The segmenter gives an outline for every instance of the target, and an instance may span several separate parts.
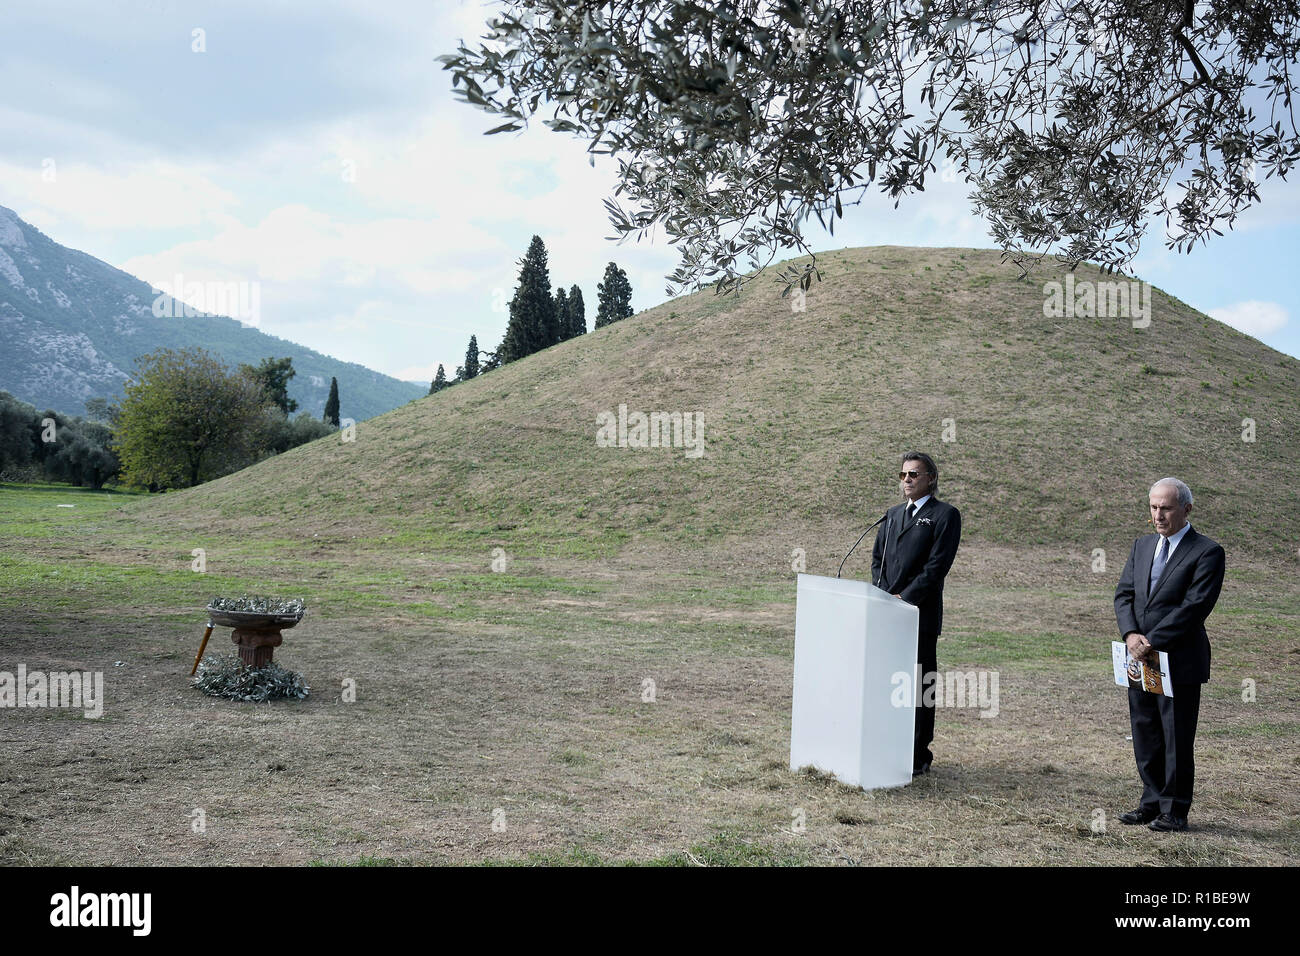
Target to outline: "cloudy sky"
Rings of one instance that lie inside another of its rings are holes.
[[[7,9],[0,63],[0,201],[62,244],[80,249],[151,282],[252,281],[261,283],[260,329],[404,379],[427,382],[439,362],[454,370],[472,333],[489,350],[500,341],[521,255],[536,232],[548,245],[553,284],[581,285],[592,320],[601,272],[611,258],[628,270],[637,310],[664,300],[664,276],[677,262],[668,245],[615,245],[602,205],[613,186],[612,164],[589,165],[583,144],[540,127],[518,135],[482,136],[498,120],[456,102],[436,57],[478,34],[486,13],[477,0],[294,0],[45,0]],[[1263,204],[1239,220],[1237,230],[1187,256],[1166,251],[1161,230],[1150,233],[1137,267],[1140,278],[1292,355],[1300,355],[1300,295],[1292,278],[1300,242],[1300,188],[1267,182]],[[970,215],[963,184],[936,179],[924,194],[900,205],[874,200],[848,210],[834,237],[818,235],[815,249],[874,244],[992,246],[983,223]]]

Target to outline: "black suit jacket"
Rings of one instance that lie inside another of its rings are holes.
[[[958,509],[931,496],[910,522],[905,522],[907,501],[888,509],[886,521],[878,531],[872,554],[872,582],[877,586],[917,606],[920,612],[918,634],[929,637],[938,636],[942,625],[942,599],[944,580],[956,556],[961,532],[961,517]]]
[[[1145,635],[1154,649],[1168,653],[1171,679],[1174,683],[1205,683],[1209,679],[1210,647],[1204,623],[1216,604],[1224,580],[1225,554],[1220,544],[1190,528],[1168,561],[1152,593],[1148,595],[1151,565],[1160,538],[1159,534],[1148,534],[1135,541],[1115,592],[1115,611],[1121,638],[1133,632]]]

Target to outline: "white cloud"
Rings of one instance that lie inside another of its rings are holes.
[[[160,229],[206,225],[216,222],[233,222],[232,212],[240,203],[236,194],[214,182],[206,167],[154,160],[118,165],[94,166],[84,162],[64,161],[57,157],[47,157],[39,167],[0,161],[0,182],[6,183],[5,193],[23,197],[14,204],[17,213],[42,228],[67,221],[93,230]]]
[[[259,280],[276,283],[372,288],[391,283],[424,294],[464,290],[485,279],[480,263],[484,257],[496,258],[507,252],[497,238],[465,222],[449,222],[439,216],[422,219],[383,218],[359,223],[345,222],[299,203],[276,208],[252,227],[233,222],[211,238],[182,243],[156,254],[133,257],[122,268],[149,281],[168,280],[177,272],[204,281]]]
[[[435,376],[438,365],[442,364],[444,368],[444,373],[449,381],[455,377],[455,371],[462,359],[455,361],[434,362],[424,365],[409,366],[389,373],[394,377],[404,381],[431,384]]]
[[[1288,318],[1287,311],[1277,303],[1250,300],[1237,303],[1224,307],[1210,310],[1208,314],[1215,319],[1225,323],[1242,332],[1256,337],[1260,337],[1277,331],[1287,324]]]

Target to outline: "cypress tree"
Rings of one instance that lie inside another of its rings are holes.
[[[569,309],[566,292],[563,287],[557,287],[554,300],[558,331],[558,341],[564,341],[572,337],[569,327]]]
[[[446,377],[444,366],[440,363],[438,366],[435,376],[432,382],[429,394],[433,394],[442,390],[449,386]]]
[[[480,366],[479,350],[475,335],[472,335],[467,349],[465,363],[463,367],[463,378],[467,380],[475,377],[479,374]]]
[[[559,340],[554,300],[550,291],[548,261],[548,254],[540,237],[534,234],[527,252],[520,262],[519,282],[509,306],[510,316],[505,336],[497,352],[502,363],[517,360],[554,344]]]
[[[611,261],[606,268],[603,281],[598,284],[598,310],[594,326],[598,328],[631,316],[633,312],[630,303],[632,290],[625,272]]]
[[[585,305],[581,289],[577,284],[570,287],[568,298],[568,324],[570,337],[586,334],[587,330],[585,316]]]
[[[339,412],[340,408],[338,387],[336,377],[332,377],[331,382],[330,391],[325,406],[323,418],[325,422],[337,428],[340,424]]]

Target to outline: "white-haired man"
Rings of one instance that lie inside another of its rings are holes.
[[[1129,708],[1134,752],[1143,791],[1138,807],[1119,816],[1124,824],[1147,824],[1151,830],[1166,832],[1186,831],[1194,778],[1193,749],[1202,684],[1209,680],[1210,647],[1204,623],[1215,606],[1224,580],[1225,558],[1223,547],[1193,529],[1187,520],[1194,500],[1188,485],[1175,478],[1164,478],[1152,485],[1149,495],[1150,518],[1156,532],[1136,539],[1115,593],[1115,611],[1119,630],[1133,657],[1144,659],[1164,650],[1168,656],[1173,697],[1129,687]]]

